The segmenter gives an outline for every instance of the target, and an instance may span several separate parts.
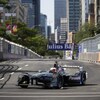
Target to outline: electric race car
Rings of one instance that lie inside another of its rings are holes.
[[[87,72],[83,70],[83,67],[75,66],[69,66],[65,65],[61,67],[60,65],[59,69],[53,68],[49,69],[51,70],[45,71],[39,71],[35,73],[23,73],[18,76],[18,86],[23,87],[21,88],[26,88],[30,85],[28,84],[35,85],[41,85],[45,87],[46,88],[59,88],[63,87],[67,85],[85,85],[85,84],[87,77]]]

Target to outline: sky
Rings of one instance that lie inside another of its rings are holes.
[[[54,32],[54,0],[40,0],[41,2],[41,13],[42,13],[46,15],[47,15],[47,23],[49,26],[50,24],[52,28],[52,32]]]

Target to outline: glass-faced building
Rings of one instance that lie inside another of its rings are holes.
[[[58,27],[60,27],[60,19],[62,18],[66,18],[66,0],[54,0],[54,17],[55,25],[55,29]]]
[[[63,19],[66,19],[66,12],[67,14],[66,5],[66,0],[54,0],[54,14],[55,28],[55,35],[56,33],[55,37],[55,41],[58,42],[65,41],[66,40],[67,30],[66,32],[64,27],[66,27],[66,23],[65,25],[66,21],[64,20],[63,20],[63,24],[62,22],[62,18]],[[64,23],[64,21],[65,21],[65,22]],[[63,38],[62,39],[62,37],[63,37]],[[64,39],[64,40],[63,41],[63,39]]]
[[[67,0],[67,12],[68,26],[68,32],[74,32],[72,31],[76,32],[79,28],[79,26],[81,15],[81,0]]]
[[[27,23],[29,27],[38,27],[40,24],[40,0],[21,0],[22,4],[23,4],[28,7],[28,13],[27,16],[28,14],[27,19]]]
[[[40,19],[41,23],[41,31],[42,33],[45,37],[47,40],[47,16],[45,14],[41,14],[41,19],[40,17],[41,21]]]

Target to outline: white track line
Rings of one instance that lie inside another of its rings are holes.
[[[83,98],[87,98],[85,97],[89,98],[93,98],[98,97],[99,99],[100,95],[79,95],[75,96],[77,95],[65,96],[48,96],[50,95],[46,96],[12,96],[14,95],[10,96],[4,95],[2,96],[0,96],[0,97],[5,98],[81,98],[79,97]]]
[[[23,68],[18,68],[18,70],[21,70]]]
[[[28,67],[30,65],[26,64],[25,67]]]
[[[15,73],[13,72],[9,74],[13,75]]]
[[[1,78],[0,80],[4,80],[4,78]]]
[[[61,95],[59,94],[63,95],[61,94],[65,95],[63,94],[70,95],[100,95],[100,92],[71,92],[67,93],[55,92],[57,93],[53,92],[55,93],[51,92],[39,92],[35,93],[29,92],[0,92],[0,94],[6,94],[4,93],[9,94],[31,94],[29,95],[34,94],[32,95],[36,94],[34,95],[39,94],[43,94],[41,95],[45,94],[49,94],[53,95],[51,94],[58,95],[58,94]]]

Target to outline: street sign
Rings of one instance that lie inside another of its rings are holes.
[[[48,50],[72,50],[72,45],[73,44],[69,43],[62,44],[56,43],[52,44],[48,44],[47,47]]]

